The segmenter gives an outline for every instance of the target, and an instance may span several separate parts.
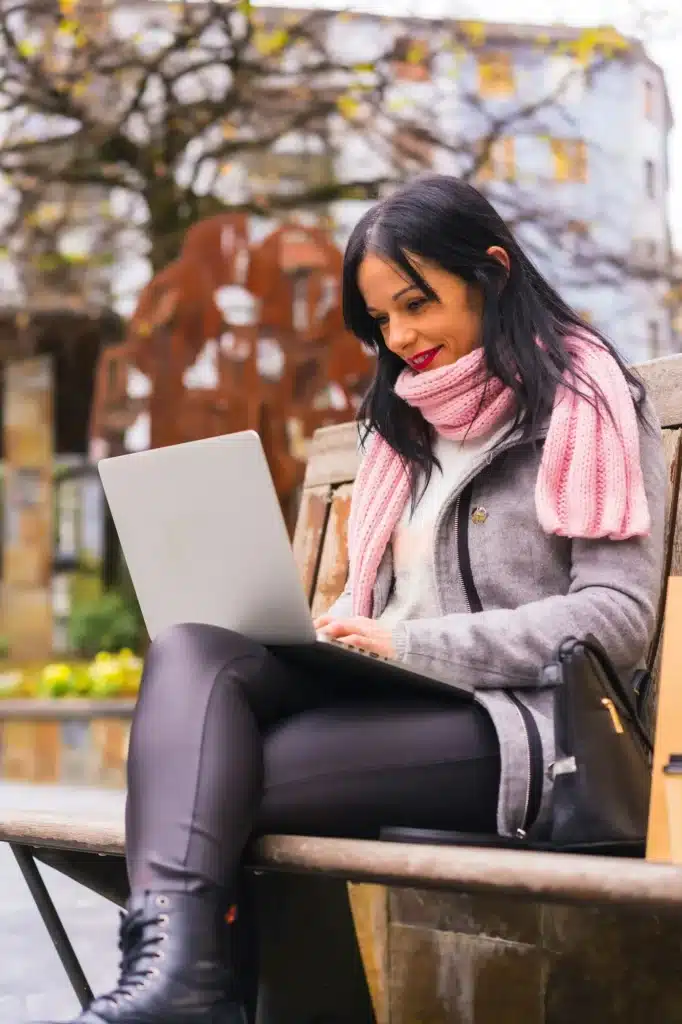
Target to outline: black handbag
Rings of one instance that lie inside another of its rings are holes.
[[[551,849],[633,856],[643,855],[645,851],[651,782],[652,741],[640,717],[640,708],[645,695],[646,676],[638,675],[636,688],[623,682],[603,648],[592,635],[584,639],[568,638],[561,643],[552,661],[543,668],[543,683],[554,686],[554,722],[556,759],[550,769],[554,779],[552,819],[548,836],[544,837]]]
[[[531,828],[526,836],[510,837],[392,827],[382,829],[381,838],[388,841],[450,845],[465,845],[637,857],[645,854],[649,806],[653,744],[641,718],[650,680],[649,672],[637,672],[631,686],[624,684],[602,646],[591,634],[582,641],[570,636],[561,643],[551,661],[541,669],[542,682],[553,689],[556,757],[550,768],[554,781],[551,821],[541,829]]]

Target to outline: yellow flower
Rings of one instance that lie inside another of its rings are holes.
[[[42,681],[49,684],[53,683],[67,681],[71,679],[72,669],[68,664],[62,663],[55,663],[45,666],[42,672]]]
[[[53,663],[45,666],[42,671],[40,679],[40,691],[50,697],[62,697],[66,695],[70,692],[73,680],[73,671],[71,666],[65,663]]]

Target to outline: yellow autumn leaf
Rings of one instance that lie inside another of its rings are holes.
[[[486,38],[486,27],[485,23],[478,21],[461,21],[459,26],[464,35],[469,39],[470,43],[474,46],[480,45],[484,43]]]
[[[290,37],[288,32],[283,29],[278,29],[270,32],[263,31],[259,31],[254,34],[254,44],[257,50],[264,56],[270,56],[282,50],[287,44]]]
[[[72,15],[75,11],[79,0],[59,0],[59,9],[63,16],[68,17]]]
[[[355,98],[348,95],[343,95],[337,101],[337,107],[342,114],[348,119],[352,119],[358,114],[360,106],[359,101]]]
[[[66,19],[60,23],[57,32],[58,35],[69,36],[73,37],[81,31],[81,25],[76,19]]]
[[[421,64],[425,59],[427,55],[427,50],[426,45],[422,42],[414,42],[409,48],[406,55],[407,63],[417,65]]]
[[[80,81],[75,83],[72,87],[71,92],[72,96],[77,99],[85,95],[87,88],[87,83],[83,81]]]
[[[566,51],[574,54],[577,60],[584,66],[588,65],[600,50],[606,57],[613,57],[619,52],[624,52],[630,49],[630,44],[627,39],[614,29],[610,27],[585,29],[576,40],[566,44]]]
[[[17,48],[19,53],[22,57],[29,58],[35,55],[38,49],[35,43],[29,40],[24,40],[19,43]]]
[[[240,0],[237,4],[237,11],[242,14],[248,17],[252,9],[252,5],[251,0]]]
[[[352,70],[356,73],[363,73],[372,72],[374,69],[374,64],[370,62],[362,62],[364,63],[359,63],[353,66]]]

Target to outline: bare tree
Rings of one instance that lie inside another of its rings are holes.
[[[514,225],[534,225],[539,250],[547,238],[568,240],[574,271],[611,275],[634,272],[623,253],[608,253],[543,194],[542,181],[519,179],[507,140],[539,137],[557,123],[557,115],[571,122],[570,91],[596,77],[632,44],[610,30],[591,30],[535,40],[535,45],[567,60],[550,82],[525,92],[519,102],[492,105],[464,72],[467,54],[490,43],[488,28],[477,22],[376,21],[374,33],[343,13],[316,10],[299,12],[257,8],[248,0],[183,0],[166,4],[143,0],[0,0],[0,171],[8,191],[0,220],[6,251],[19,263],[23,287],[32,295],[102,289],[111,263],[121,264],[138,250],[157,270],[175,257],[187,228],[197,220],[228,208],[267,217],[286,210],[323,209],[340,199],[372,199],[425,168],[449,169],[488,188]],[[491,96],[504,93],[505,63],[498,60],[483,70]]]

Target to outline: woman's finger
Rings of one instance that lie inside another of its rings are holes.
[[[342,642],[348,646],[355,647],[373,653],[380,653],[380,652],[375,641],[368,637],[352,633],[347,636],[341,638]]]
[[[320,629],[324,634],[338,638],[357,631],[357,625],[351,622],[343,620],[332,620]]]

